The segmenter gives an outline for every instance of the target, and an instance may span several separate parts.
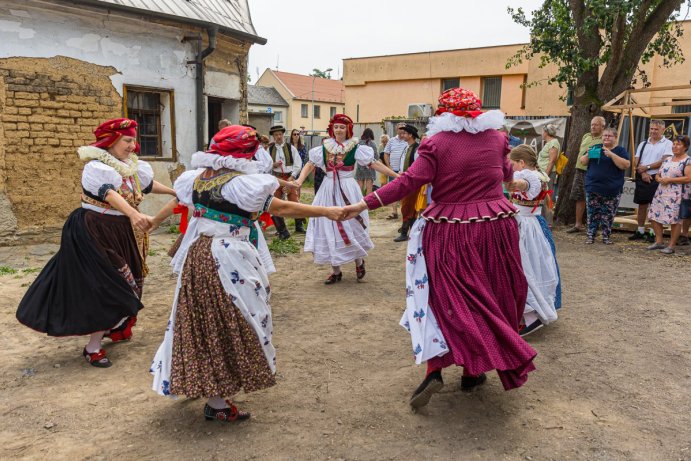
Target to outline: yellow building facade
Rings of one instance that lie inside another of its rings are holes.
[[[409,106],[426,105],[436,108],[438,95],[445,89],[458,86],[472,90],[480,96],[485,108],[499,108],[510,117],[521,116],[569,116],[569,108],[566,103],[567,89],[547,84],[547,79],[556,72],[551,64],[541,69],[537,58],[506,69],[506,64],[524,45],[512,45],[418,53],[344,59],[343,74],[346,113],[359,123],[377,123],[385,118],[409,115]],[[680,45],[687,59],[684,63],[668,68],[662,67],[662,59],[658,56],[640,68],[645,70],[652,87],[690,84],[691,74],[691,21],[685,21],[682,25],[688,31],[680,40]],[[691,96],[691,92],[682,90],[640,94],[636,101],[641,103],[670,101]],[[670,113],[671,107],[648,109],[651,114]],[[537,86],[523,87],[525,82],[539,82]]]
[[[343,113],[345,107],[343,82],[339,80],[334,80],[266,69],[257,82],[258,86],[273,87],[289,105],[286,111],[286,117],[282,124],[288,129],[300,129],[310,132],[326,132],[331,116],[336,113]]]

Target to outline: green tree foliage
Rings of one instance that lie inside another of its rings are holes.
[[[323,71],[319,69],[315,68],[314,68],[311,74],[308,75],[313,76],[315,76],[320,78],[331,79],[331,73],[332,69],[327,69]]]
[[[683,5],[691,6],[691,0],[546,0],[529,18],[521,8],[508,10],[514,21],[529,28],[531,33],[531,41],[506,63],[508,68],[529,59],[539,59],[541,68],[549,65],[554,71],[546,83],[570,89],[573,96],[568,138],[565,146],[569,161],[561,183],[557,217],[564,222],[571,222],[574,216],[573,203],[568,201],[573,171],[581,138],[588,130],[591,117],[601,114],[601,106],[635,83],[642,86],[647,86],[647,78],[638,63],[648,63],[655,55],[660,55],[666,67],[682,62],[684,58],[678,40],[684,34],[681,24],[674,19]],[[529,87],[544,82],[528,82]]]

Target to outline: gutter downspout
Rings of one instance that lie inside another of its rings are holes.
[[[208,44],[207,48],[202,50],[202,38],[200,34],[183,37],[183,41],[197,41],[197,55],[195,61],[188,61],[188,64],[195,64],[196,94],[196,120],[197,142],[197,149],[200,151],[204,149],[205,118],[204,103],[204,59],[210,55],[216,48],[217,41],[216,39],[218,30],[217,26],[212,28],[207,28]]]

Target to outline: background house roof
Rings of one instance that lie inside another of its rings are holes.
[[[283,106],[288,107],[289,105],[281,96],[276,89],[272,87],[268,87],[249,85],[248,88],[248,104],[264,105],[269,106]]]
[[[248,0],[76,0],[77,3],[81,3],[104,6],[124,10],[137,11],[189,23],[219,26],[220,31],[243,36],[253,42],[262,44],[266,43],[266,39],[258,36],[252,22],[248,4]]]
[[[279,71],[270,70],[286,87],[292,94],[295,99],[308,100],[312,100],[313,81],[314,83],[314,95],[313,99],[316,101],[329,102],[344,104],[344,86],[342,80],[337,80],[327,79]]]

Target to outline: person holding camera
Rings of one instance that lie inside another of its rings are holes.
[[[579,160],[581,165],[588,167],[585,179],[587,224],[587,233],[586,244],[593,244],[598,227],[602,229],[602,242],[607,245],[614,243],[611,239],[611,229],[619,203],[625,179],[624,172],[630,165],[629,154],[624,147],[616,145],[618,132],[614,127],[608,127],[602,132],[602,144],[592,146]]]

